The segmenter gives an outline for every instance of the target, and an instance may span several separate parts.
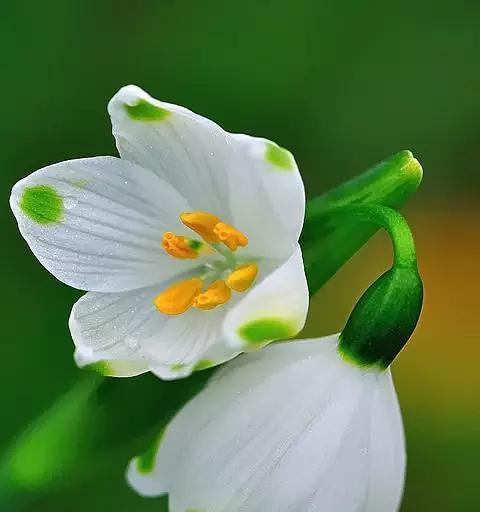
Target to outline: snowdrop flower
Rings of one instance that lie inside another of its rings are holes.
[[[63,162],[40,169],[14,185],[10,202],[20,230],[36,257],[60,281],[87,292],[73,307],[69,324],[76,348],[75,357],[79,366],[94,365],[106,375],[131,376],[150,370],[165,380],[181,377],[232,358],[241,351],[262,347],[273,340],[291,337],[303,327],[308,305],[308,294],[298,239],[302,228],[305,203],[303,184],[292,154],[266,139],[228,133],[212,122],[184,108],[155,100],[136,86],[123,87],[108,105],[120,158],[96,157]]]
[[[338,335],[326,338],[274,344],[259,352],[244,355],[226,365],[216,374],[203,391],[184,407],[162,434],[154,451],[131,460],[128,472],[129,483],[143,496],[155,496],[168,493],[170,512],[392,512],[398,509],[402,493],[405,467],[405,448],[401,416],[389,369],[357,365],[344,358],[338,348]]]

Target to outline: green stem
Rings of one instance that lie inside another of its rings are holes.
[[[352,219],[354,218],[361,222],[368,222],[379,226],[385,229],[389,235],[392,241],[394,253],[394,265],[398,267],[408,267],[416,269],[417,265],[415,246],[412,233],[404,217],[399,213],[391,208],[382,205],[360,204],[353,204],[348,206],[336,208],[331,211],[331,216],[342,215],[347,215]]]

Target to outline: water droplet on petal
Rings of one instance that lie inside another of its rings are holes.
[[[76,199],[69,197],[68,197],[64,199],[64,208],[67,209],[71,209],[77,206],[78,202]]]
[[[139,346],[139,344],[138,339],[132,336],[129,336],[125,339],[125,343],[129,351],[134,352],[138,350]]]

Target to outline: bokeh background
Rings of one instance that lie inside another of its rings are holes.
[[[0,451],[8,447],[14,438],[77,380],[81,372],[74,366],[67,322],[70,306],[81,294],[59,283],[38,264],[19,235],[7,203],[11,186],[20,178],[43,165],[75,157],[116,153],[105,105],[119,86],[134,82],[161,99],[186,106],[221,123],[226,129],[269,137],[293,151],[303,174],[310,198],[401,149],[411,149],[424,166],[424,183],[404,211],[414,230],[426,293],[423,315],[415,335],[394,364],[394,374],[405,421],[409,460],[403,511],[480,511],[480,408],[479,335],[480,179],[478,154],[480,137],[479,1],[274,0],[231,2],[217,0],[189,1],[65,0],[5,2],[0,19],[1,97],[0,149],[1,235],[1,294]],[[28,512],[159,511],[159,501],[139,499],[123,482],[126,453],[111,468],[93,468],[90,474],[54,493],[35,498],[22,509]],[[357,296],[390,263],[389,241],[380,233],[315,297],[305,334],[326,334],[341,328]]]

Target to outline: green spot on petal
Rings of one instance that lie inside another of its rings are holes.
[[[193,369],[193,371],[199,371],[207,369],[212,367],[216,365],[216,362],[212,360],[208,359],[200,359],[196,364]]]
[[[152,472],[154,468],[156,455],[160,446],[162,440],[165,432],[165,428],[160,431],[158,436],[144,452],[136,457],[135,460],[136,467],[138,472],[142,474],[147,474]]]
[[[171,371],[176,372],[181,371],[186,365],[182,363],[175,363],[170,366]]]
[[[63,199],[53,187],[45,185],[28,186],[24,190],[19,205],[24,214],[34,221],[40,224],[47,224],[59,222],[61,220],[63,212]]]
[[[144,99],[140,99],[135,105],[130,105],[126,104],[124,105],[127,112],[132,119],[140,121],[161,121],[166,119],[170,115],[169,111],[160,107],[150,103]]]
[[[110,376],[114,373],[113,369],[108,362],[109,361],[101,361],[93,363],[92,363],[85,366],[84,368],[88,370],[93,371],[103,376]]]
[[[288,339],[296,334],[298,330],[293,322],[280,318],[271,317],[254,320],[243,325],[238,329],[238,333],[243,340],[252,345],[261,345],[274,340]]]
[[[266,160],[276,167],[282,170],[294,170],[294,160],[292,154],[287,150],[277,145],[272,142],[267,142],[266,146],[265,155]]]

